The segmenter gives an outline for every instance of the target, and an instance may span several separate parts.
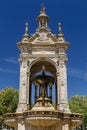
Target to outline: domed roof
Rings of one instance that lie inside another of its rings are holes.
[[[49,18],[45,12],[45,8],[43,4],[41,8],[40,15],[37,17],[37,21],[42,20],[40,19],[45,18],[48,22],[49,20]]]

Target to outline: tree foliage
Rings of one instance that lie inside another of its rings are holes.
[[[3,114],[7,113],[11,113],[15,112],[17,107],[18,101],[18,92],[19,94],[18,90],[16,90],[10,87],[8,87],[5,89],[0,91],[0,125],[2,124],[3,120]],[[77,96],[73,96],[69,101],[69,104],[71,112],[75,113],[79,113],[83,114],[84,117],[83,126],[86,126],[87,128],[87,96],[83,96],[75,95]]]
[[[16,111],[18,100],[18,90],[16,90],[10,87],[9,87],[5,88],[5,89],[0,91],[0,126],[3,120],[3,114],[8,113],[12,113]]]
[[[75,113],[79,113],[83,114],[84,120],[83,121],[83,125],[86,126],[87,126],[87,96],[83,96],[75,95],[77,96],[73,96],[69,101],[69,107],[70,105],[71,112]]]

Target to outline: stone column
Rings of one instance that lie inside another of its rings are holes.
[[[25,130],[25,122],[23,120],[19,119],[18,122],[18,129],[16,130]]]
[[[30,104],[29,100],[30,96],[29,97],[30,85],[30,76],[29,67],[27,70],[27,84],[26,82],[27,86],[26,84],[27,89],[26,90],[27,102],[27,109],[30,109]]]
[[[62,125],[62,130],[69,130],[69,125],[70,124],[66,123]]]
[[[37,94],[37,86],[35,84],[35,102],[36,104]]]
[[[46,83],[45,90],[45,94],[47,98],[48,96],[48,87]]]
[[[58,82],[59,88],[58,86],[59,90],[59,109],[65,111],[69,111],[67,112],[71,111],[69,109],[67,97],[67,78],[66,65],[67,58],[66,55],[59,55],[59,73],[58,80],[59,84]]]
[[[60,84],[59,73],[59,68],[57,74],[56,72],[57,78],[56,86],[56,90],[57,102],[56,100],[57,104],[57,108],[59,111],[60,98],[59,100],[60,96],[59,98],[60,91],[59,88]]]
[[[50,85],[50,100],[52,104],[52,85]]]
[[[39,98],[41,95],[41,89],[39,84]]]
[[[31,96],[32,98],[32,83],[30,81],[29,90],[29,109],[31,109],[32,100]]]
[[[58,99],[57,87],[57,82],[55,82],[55,109],[57,109],[58,102],[57,104],[58,101],[57,97]]]
[[[26,110],[27,108],[27,93],[26,95],[27,89],[27,60],[23,58],[20,58],[20,79],[19,92],[19,102],[17,110],[17,112],[22,112]]]

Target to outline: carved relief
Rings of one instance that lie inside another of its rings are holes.
[[[36,40],[45,41],[49,40],[49,38],[48,38],[46,33],[44,31],[39,34],[40,35],[38,39]]]
[[[61,86],[64,86],[65,82],[63,81],[61,81]]]

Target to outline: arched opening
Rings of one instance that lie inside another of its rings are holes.
[[[44,106],[48,106],[53,105],[55,108],[56,110],[57,106],[57,85],[56,80],[57,82],[56,71],[56,67],[50,62],[46,60],[40,60],[36,62],[31,66],[30,73],[30,79],[29,83],[30,81],[29,90],[30,90],[29,93],[29,98],[30,110],[36,103],[36,105],[41,107]]]

